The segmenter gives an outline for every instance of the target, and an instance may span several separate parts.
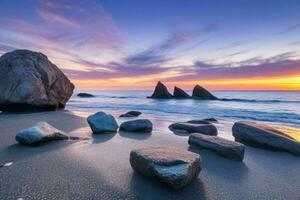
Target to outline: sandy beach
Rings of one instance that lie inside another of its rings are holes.
[[[0,128],[1,132],[0,151],[0,163],[14,162],[11,166],[0,168],[0,199],[136,199],[270,199],[300,199],[300,158],[285,152],[277,152],[259,149],[247,146],[243,162],[233,161],[206,150],[197,150],[187,144],[188,137],[176,135],[167,129],[169,122],[157,118],[152,120],[154,127],[152,134],[122,133],[93,135],[85,119],[84,114],[80,115],[66,111],[59,111],[55,112],[48,112],[28,114],[0,114]],[[156,146],[167,145],[189,150],[201,154],[203,168],[197,179],[183,189],[178,191],[171,189],[157,181],[146,179],[133,171],[129,162],[129,154],[131,150],[141,147]],[[39,121],[45,121],[69,134],[89,138],[84,140],[55,141],[35,147],[29,147],[17,143],[14,138],[17,131],[32,125]]]

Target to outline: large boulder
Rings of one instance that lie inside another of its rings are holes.
[[[137,111],[129,111],[125,113],[120,115],[119,117],[136,117],[142,114],[141,112]]]
[[[217,100],[218,98],[213,95],[208,91],[204,88],[198,85],[196,85],[193,90],[192,97],[199,99],[208,100]]]
[[[176,98],[190,98],[190,95],[189,95],[183,90],[175,86],[174,88],[173,97]]]
[[[212,124],[208,122],[204,123],[198,124],[184,122],[180,122],[178,123],[174,123],[169,126],[169,128],[172,132],[181,134],[184,133],[188,133],[186,134],[193,133],[200,133],[202,134],[216,136],[218,132],[216,127]]]
[[[70,138],[62,131],[57,129],[45,122],[38,122],[37,124],[31,127],[24,129],[20,131],[16,134],[15,138],[18,142],[29,145],[35,145],[39,144],[43,142],[55,140],[62,140]]]
[[[201,160],[199,155],[191,152],[173,147],[151,147],[149,148],[144,148],[136,150],[131,151],[130,156],[130,163],[133,169],[146,177],[150,178],[154,178],[172,187],[172,188],[179,189],[185,186],[195,178],[197,177],[201,170]]]
[[[189,138],[188,142],[190,145],[194,145],[199,147],[204,148],[211,150],[212,150],[225,157],[232,159],[239,160],[243,160],[244,156],[244,150],[245,148],[243,144],[236,142],[224,139],[217,136],[208,136],[200,134],[195,134],[194,132]]]
[[[151,98],[172,98],[172,96],[168,91],[167,87],[159,81],[157,84],[153,93],[150,97]]]
[[[58,108],[63,108],[73,93],[74,86],[59,68],[48,60],[48,58],[44,54],[27,50],[17,50],[5,54],[0,57],[0,110],[5,112],[16,111],[33,111],[54,110]]]
[[[300,156],[300,143],[299,130],[296,132],[287,131],[276,129],[270,126],[253,122],[245,121],[237,122],[233,125],[232,131],[236,141],[253,146],[265,148],[277,150],[284,150],[294,154]]]
[[[98,112],[94,114],[89,116],[87,119],[87,121],[91,128],[94,134],[112,132],[116,132],[118,128],[118,125],[115,119],[112,115],[104,113],[105,112]]]
[[[153,128],[153,125],[151,121],[147,119],[137,119],[139,120],[134,120],[123,122],[120,126],[120,130],[130,132],[151,132]]]
[[[93,94],[87,93],[78,93],[77,96],[83,98],[88,98],[95,97]]]

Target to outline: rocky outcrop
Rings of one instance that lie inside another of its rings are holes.
[[[193,90],[192,97],[195,98],[205,100],[217,100],[218,98],[213,95],[208,91],[204,88],[198,85],[196,85]]]
[[[120,130],[130,132],[151,132],[153,128],[153,125],[151,121],[146,119],[139,119],[137,120],[127,121],[122,123],[120,126]]]
[[[27,50],[17,50],[5,54],[0,57],[0,111],[10,112],[11,111],[33,111],[54,110],[59,108],[63,108],[73,93],[74,86],[59,68],[48,60],[47,56],[43,54]]]
[[[182,188],[190,182],[197,177],[201,170],[201,163],[200,156],[194,153],[184,150],[173,147],[154,147],[152,148],[145,148],[131,151],[130,156],[130,163],[133,169],[146,177],[150,178],[154,178],[176,189]]]
[[[178,123],[174,123],[169,126],[169,128],[172,132],[181,134],[186,133],[186,134],[195,133],[199,133],[207,135],[213,135],[213,136],[217,135],[218,132],[216,127],[212,124],[208,122],[199,124],[198,122],[197,124],[184,122],[180,122]]]
[[[136,117],[142,114],[141,112],[137,111],[130,111],[124,114],[122,114],[118,117]]]
[[[87,98],[95,97],[95,96],[89,93],[78,93],[77,95],[78,97]]]
[[[173,97],[176,98],[190,98],[190,95],[189,95],[183,90],[175,86],[174,88]]]
[[[217,152],[218,154],[231,159],[238,160],[243,160],[244,156],[244,150],[245,148],[243,144],[236,142],[228,140],[215,136],[208,136],[200,134],[192,134],[189,138],[188,142],[190,145],[194,145],[203,148],[211,150]]]
[[[277,150],[284,150],[294,154],[300,156],[300,140],[295,137],[288,132],[284,132],[276,129],[270,126],[253,122],[241,121],[243,122],[236,122],[233,127],[232,130],[236,141],[249,145],[265,148]]]
[[[154,92],[150,97],[151,98],[172,98],[172,96],[168,91],[167,87],[159,81],[156,86]]]
[[[35,126],[27,128],[18,132],[15,137],[16,140],[21,143],[28,145],[37,145],[44,142],[48,141],[57,140],[61,140],[68,139],[68,137],[64,132],[57,129],[45,122],[40,122],[35,125]]]
[[[97,112],[96,114],[90,115],[87,119],[87,121],[91,128],[94,134],[110,132],[116,132],[118,128],[118,125],[115,119],[112,115],[107,114],[103,112]]]

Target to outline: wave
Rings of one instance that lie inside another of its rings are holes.
[[[222,101],[228,101],[243,102],[258,103],[300,103],[300,101],[296,101],[282,100],[263,100],[247,99],[239,99],[235,98],[231,99],[225,98],[219,99]]]

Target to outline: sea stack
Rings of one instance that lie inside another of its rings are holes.
[[[218,98],[213,95],[208,91],[204,88],[198,85],[196,85],[193,90],[193,92],[192,97],[194,98],[206,100],[217,100]]]
[[[13,111],[36,111],[55,110],[59,108],[63,108],[73,93],[74,86],[59,68],[48,60],[47,56],[41,53],[35,52],[28,50],[17,50],[5,54],[0,57],[0,111],[8,112]]]
[[[185,91],[181,89],[176,86],[175,85],[174,90],[173,97],[176,98],[190,98],[190,97]]]
[[[151,98],[172,98],[172,96],[168,91],[167,87],[162,83],[159,81],[157,84],[153,93],[150,97]]]

